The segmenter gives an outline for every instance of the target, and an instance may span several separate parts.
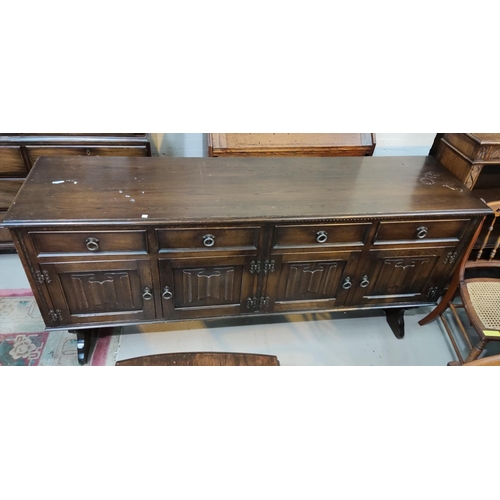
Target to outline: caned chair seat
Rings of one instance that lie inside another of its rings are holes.
[[[475,237],[469,246],[465,257],[457,268],[447,291],[438,306],[418,324],[423,325],[439,317],[442,321],[457,356],[458,362],[453,361],[448,364],[468,365],[478,359],[477,365],[486,365],[488,361],[480,362],[479,358],[489,341],[500,341],[500,260],[497,251],[500,247],[500,237],[496,237],[492,245],[490,240],[495,224],[500,217],[500,201],[488,203],[493,211],[493,217],[474,261],[469,259],[475,242],[478,238],[481,230],[481,226],[477,229]],[[463,358],[449,323],[444,313],[447,309],[451,310],[454,319],[469,349],[467,356]],[[457,312],[457,308],[463,308],[471,325],[479,336],[479,340],[474,347],[468,333]],[[460,305],[456,301],[458,293],[461,300]]]
[[[473,280],[464,282],[463,284],[469,297],[470,303],[482,326],[483,334],[489,337],[500,337],[500,282],[497,280],[483,280],[479,281]]]

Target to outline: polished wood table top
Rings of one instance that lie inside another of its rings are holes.
[[[99,224],[134,223],[139,221],[143,224],[200,222],[227,219],[229,215],[232,221],[305,220],[361,217],[365,214],[389,216],[414,216],[420,214],[481,212],[490,213],[489,208],[431,156],[407,156],[403,157],[274,158],[228,158],[90,157],[40,158],[30,173],[23,188],[9,211],[5,222],[13,226],[28,222],[32,224]]]

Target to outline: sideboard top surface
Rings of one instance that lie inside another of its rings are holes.
[[[397,216],[440,214],[488,214],[491,210],[431,156],[406,156],[400,157],[262,158],[61,157],[42,157],[35,164],[8,213],[4,225],[9,226],[46,224],[184,223],[261,220],[299,220],[359,218],[364,215]]]

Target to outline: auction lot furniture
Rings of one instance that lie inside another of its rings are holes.
[[[500,133],[442,133],[436,135],[430,154],[436,157],[439,161],[480,198],[489,203],[500,202]],[[487,249],[492,248],[500,235],[500,225],[497,225],[486,244]],[[486,222],[478,242],[482,242],[493,219],[489,217]],[[475,257],[476,248],[470,257]]]
[[[362,134],[336,133],[305,133],[301,134],[287,133],[260,133],[256,134],[248,133],[216,134],[208,134],[208,156],[311,156],[371,156],[375,148],[375,134],[366,133]]]
[[[39,158],[5,218],[48,329],[68,329],[77,333],[79,361],[84,364],[91,330],[96,327],[207,318],[383,308],[394,335],[403,338],[405,308],[436,304],[484,217],[492,211],[432,157],[407,157],[295,158],[104,158],[91,157]]]
[[[0,133],[0,250],[13,250],[14,246],[7,229],[1,227],[6,212],[15,197],[28,173],[39,156],[73,156],[77,155],[94,156],[151,156],[150,142],[144,134],[4,134]]]

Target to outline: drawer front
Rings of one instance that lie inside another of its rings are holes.
[[[147,151],[146,146],[26,146],[27,151],[32,165],[33,165],[38,157],[43,156],[147,156]]]
[[[0,210],[7,210],[10,206],[22,185],[24,180],[0,180]]]
[[[170,251],[182,249],[199,250],[213,250],[233,248],[256,249],[258,243],[260,227],[238,228],[208,228],[165,229],[157,230],[158,243],[160,251]]]
[[[429,241],[434,242],[457,242],[466,228],[470,221],[469,219],[453,220],[422,220],[399,222],[390,221],[386,222],[381,222],[374,241],[375,244],[385,244],[406,242],[411,243],[420,242],[424,243]]]
[[[25,177],[27,173],[27,169],[22,156],[20,147],[14,147],[0,146],[0,177]]]
[[[349,246],[361,246],[365,244],[368,232],[372,223],[360,223],[358,224],[337,224],[317,225],[311,226],[307,225],[295,226],[276,226],[275,230],[274,245],[275,248],[281,248],[286,247],[290,248],[307,247]]]
[[[87,232],[81,231],[70,232],[30,231],[30,235],[38,254],[51,253],[57,253],[61,254],[70,253],[90,254],[109,253],[147,253],[147,246],[146,231],[139,231],[115,231],[111,232],[97,231],[91,231]]]

